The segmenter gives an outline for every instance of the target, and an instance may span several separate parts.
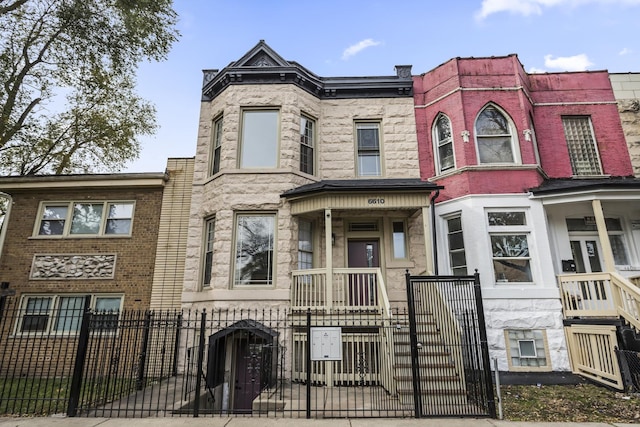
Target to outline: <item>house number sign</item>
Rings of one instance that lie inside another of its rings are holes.
[[[378,198],[368,198],[367,203],[370,205],[382,205],[385,203],[385,199],[381,197],[376,197]]]

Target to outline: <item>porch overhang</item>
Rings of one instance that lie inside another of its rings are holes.
[[[329,209],[352,210],[366,210],[419,209],[429,205],[429,197],[432,192],[444,187],[418,179],[355,179],[353,180],[326,180],[304,185],[284,192],[281,196],[289,201],[292,215],[297,215]]]
[[[544,181],[539,187],[529,189],[532,198],[541,200],[546,205],[597,200],[617,200],[621,199],[630,200],[640,200],[640,179],[632,177],[610,177],[612,178],[578,179],[553,179]]]

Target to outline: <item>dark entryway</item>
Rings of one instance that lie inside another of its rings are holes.
[[[349,283],[349,304],[355,306],[375,306],[378,304],[376,286],[377,288],[376,275],[369,273],[358,273],[350,275]],[[374,268],[380,266],[379,257],[379,239],[358,240],[354,239],[348,239],[348,268]]]

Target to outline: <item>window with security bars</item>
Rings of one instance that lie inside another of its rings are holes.
[[[565,116],[562,119],[573,174],[578,176],[593,175],[601,175],[602,171],[597,147],[592,126],[591,121],[589,116]]]

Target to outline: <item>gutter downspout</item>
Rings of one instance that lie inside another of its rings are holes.
[[[431,218],[432,222],[431,226],[432,234],[432,250],[434,266],[434,273],[436,276],[439,275],[438,263],[437,240],[436,222],[435,207],[435,200],[439,197],[440,191],[436,190],[435,194],[431,197],[430,201],[431,209]]]

